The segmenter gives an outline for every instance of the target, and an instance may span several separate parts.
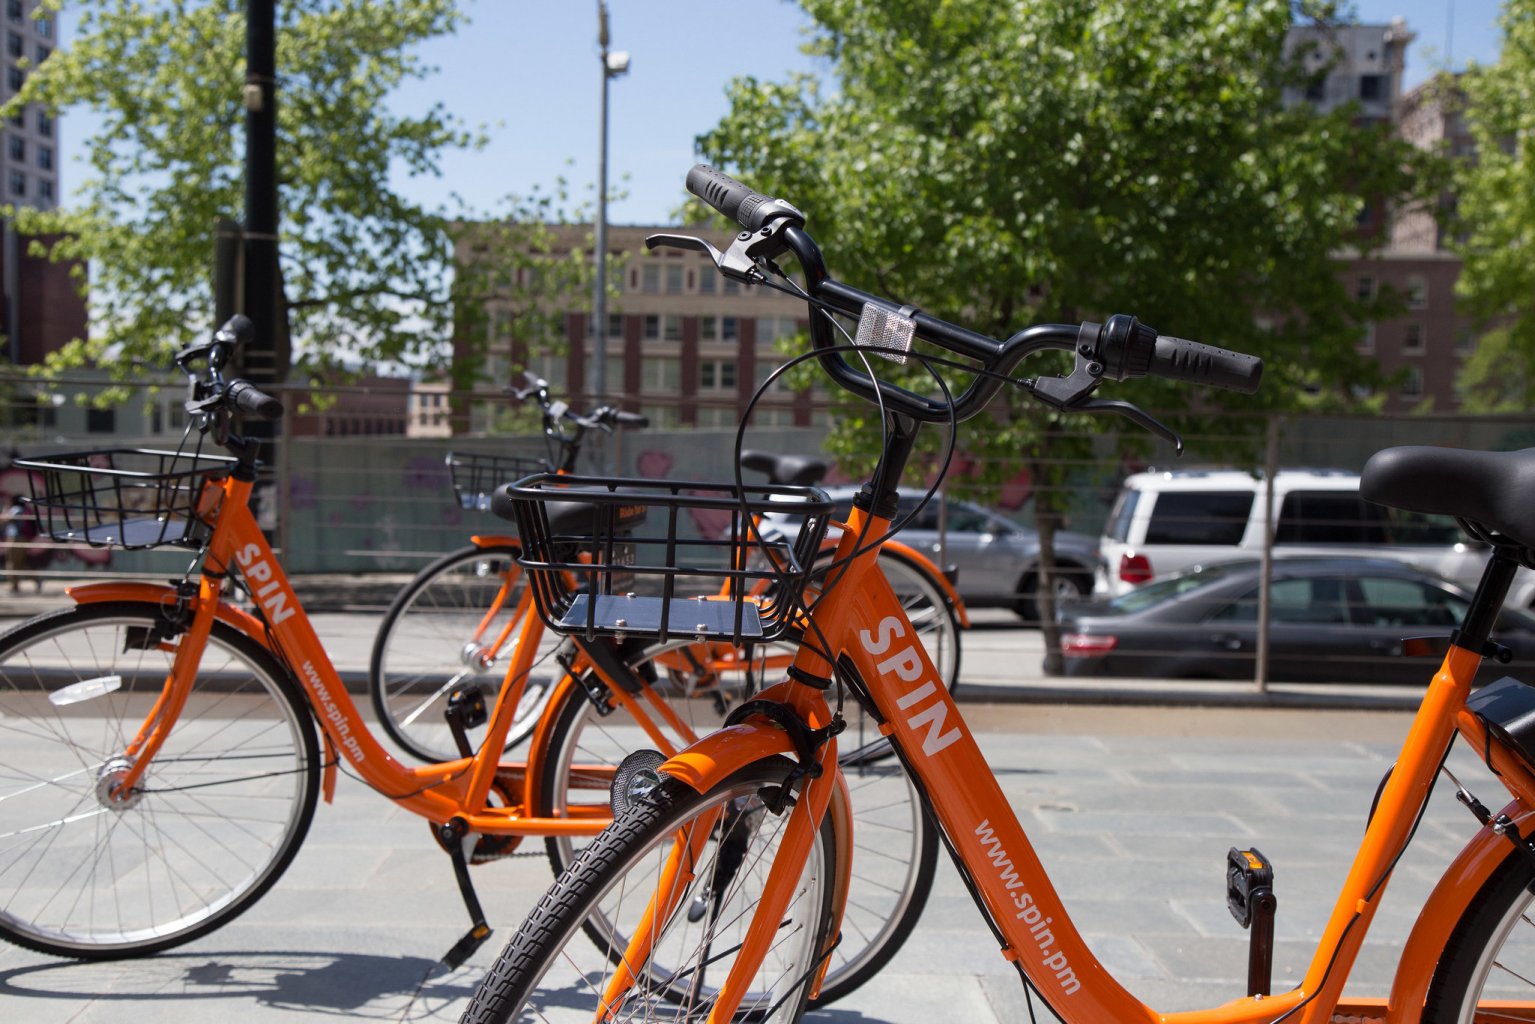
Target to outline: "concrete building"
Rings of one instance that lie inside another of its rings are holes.
[[[14,364],[33,364],[74,337],[83,337],[87,328],[86,307],[71,276],[74,267],[35,256],[28,251],[32,240],[19,235],[10,222],[0,222],[0,331],[7,339],[0,356]],[[0,125],[0,190],[4,203],[47,210],[59,203],[61,155],[58,150],[58,123],[50,112],[32,103]],[[56,31],[51,17],[36,17],[38,0],[5,0],[0,32],[4,42],[4,72],[0,79],[0,102],[9,101],[24,84],[27,73],[52,54]],[[43,238],[34,240],[48,245],[55,239]]]
[[[515,337],[508,302],[489,301],[490,336],[484,372],[497,389],[524,368],[549,381],[555,390],[578,397],[578,407],[617,402],[626,410],[643,413],[658,427],[732,428],[740,421],[756,388],[784,361],[773,343],[806,328],[804,303],[772,290],[745,286],[725,277],[700,253],[645,249],[644,237],[657,232],[696,231],[722,246],[728,240],[718,230],[663,226],[609,226],[609,249],[622,268],[610,278],[620,295],[610,300],[606,328],[607,396],[585,395],[592,350],[589,294],[571,295],[560,346]],[[796,394],[776,380],[755,409],[752,422],[761,426],[810,426],[824,419],[825,391]],[[590,247],[591,226],[577,225],[558,230],[555,250],[562,255]],[[455,431],[484,429],[474,416],[455,415]],[[469,350],[462,338],[455,338],[455,352],[467,359]],[[516,285],[526,285],[533,268],[523,267]]]

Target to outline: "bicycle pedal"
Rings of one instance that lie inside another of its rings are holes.
[[[1241,927],[1248,928],[1254,920],[1255,900],[1265,891],[1272,895],[1273,870],[1271,865],[1257,849],[1240,850],[1234,847],[1228,851],[1226,876],[1228,909]]]
[[[474,927],[456,942],[454,946],[439,961],[449,970],[453,970],[463,965],[484,943],[493,933],[491,927],[481,924]]]
[[[1273,891],[1273,867],[1257,849],[1240,850],[1234,847],[1227,854],[1227,907],[1242,928],[1250,928],[1249,953],[1248,994],[1261,996],[1270,994],[1273,956],[1275,913],[1278,903]]]

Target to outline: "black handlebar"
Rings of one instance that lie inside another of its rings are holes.
[[[1006,382],[1006,377],[1025,357],[1042,350],[1076,351],[1088,378],[1082,393],[1089,392],[1099,378],[1118,380],[1150,375],[1252,393],[1261,379],[1262,362],[1255,357],[1157,333],[1130,316],[1116,315],[1102,325],[1035,325],[1002,342],[918,311],[905,310],[912,322],[913,335],[981,365],[982,373],[951,403],[921,396],[854,367],[837,351],[839,344],[831,317],[813,314],[810,319],[811,340],[824,369],[840,386],[872,402],[924,422],[961,421],[978,414]],[[783,217],[769,232],[799,262],[812,303],[853,318],[862,317],[866,303],[889,308],[890,302],[829,278],[820,249],[803,227],[805,217],[792,205],[762,194],[706,165],[695,166],[687,176],[687,189],[752,233]]]
[[[736,221],[745,231],[756,232],[772,219],[788,218],[801,225],[805,222],[804,214],[788,202],[756,192],[737,180],[706,165],[698,164],[690,170],[686,179],[687,189],[725,216]]]
[[[238,379],[229,384],[224,396],[241,412],[250,413],[269,420],[279,419],[283,413],[283,406],[280,400],[263,392],[248,380]]]

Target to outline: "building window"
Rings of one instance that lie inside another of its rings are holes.
[[[1308,102],[1315,103],[1322,103],[1325,98],[1325,75],[1317,74],[1308,80],[1305,91],[1305,97]]]
[[[1421,366],[1412,365],[1407,368],[1406,377],[1402,385],[1400,394],[1404,398],[1412,399],[1421,398],[1423,391],[1423,372]]]
[[[1403,353],[1409,355],[1422,355],[1426,349],[1423,325],[1419,323],[1408,323],[1405,328],[1403,347]]]
[[[682,338],[682,317],[674,315],[664,316],[663,324],[664,330],[664,340],[669,341],[680,342]]]
[[[614,313],[607,315],[607,336],[610,338],[622,338],[624,333],[623,314]]]
[[[23,197],[27,194],[26,181],[26,175],[22,172],[18,170],[11,170],[9,177],[9,192],[12,196]]]
[[[38,133],[45,137],[51,138],[53,133],[53,118],[45,112],[39,111],[37,115],[36,126]]]
[[[88,408],[86,415],[86,424],[88,433],[114,433],[116,428],[115,416],[116,410],[110,409]]]
[[[41,201],[47,202],[51,202],[55,199],[54,185],[52,181],[48,180],[40,180],[38,184],[38,196]]]
[[[702,294],[715,294],[717,287],[718,271],[711,266],[701,268],[698,279],[698,291]]]
[[[739,294],[740,290],[740,283],[735,279],[728,277],[724,279],[722,289],[723,294],[730,295]]]
[[[659,340],[660,336],[660,324],[661,318],[656,315],[646,315],[643,319],[643,330],[642,335],[644,340]]]
[[[736,365],[733,361],[715,360],[706,360],[699,363],[699,386],[701,391],[727,391],[734,390],[736,385]]]
[[[664,357],[644,357],[641,362],[642,375],[641,388],[643,392],[654,392],[675,393],[680,390],[680,359]]]
[[[1386,99],[1387,83],[1386,76],[1377,74],[1360,75],[1360,89],[1359,94],[1362,101],[1369,102],[1380,101]]]
[[[39,146],[37,152],[37,165],[40,169],[47,170],[52,170],[54,165],[53,156],[53,149],[49,146]]]
[[[660,292],[661,278],[661,266],[656,263],[648,263],[642,267],[641,292],[655,294]]]
[[[1356,351],[1365,354],[1373,353],[1375,349],[1375,322],[1367,321],[1363,326],[1363,333],[1356,345]]]
[[[1356,299],[1360,301],[1368,301],[1374,299],[1376,295],[1376,283],[1372,275],[1360,275],[1356,282]]]
[[[737,340],[738,336],[739,322],[737,317],[723,317],[721,320],[721,340],[729,342]]]
[[[7,0],[7,13],[10,21],[19,23],[23,21],[24,15],[22,0]]]
[[[1428,296],[1426,282],[1421,276],[1414,275],[1407,278],[1406,289],[1408,307],[1412,309],[1425,309],[1428,305]]]
[[[796,324],[794,319],[789,317],[758,317],[757,322],[757,344],[762,345],[767,345],[779,339],[792,336],[796,331]]]
[[[42,17],[34,20],[34,26],[38,34],[46,38],[51,37],[52,33],[52,20],[48,17]]]
[[[739,418],[734,407],[704,407],[698,409],[696,426],[700,428],[713,429],[726,429],[735,428],[739,422]]]
[[[684,282],[684,267],[680,264],[674,263],[665,266],[666,278],[666,285],[665,290],[667,294],[682,294]]]
[[[19,34],[12,32],[7,32],[7,53],[9,57],[18,58],[24,55],[24,43],[22,38]]]
[[[10,159],[17,162],[24,162],[26,158],[26,143],[24,139],[14,135],[9,137],[7,146]]]
[[[51,47],[42,44],[38,44],[36,52],[36,62],[40,63],[48,59],[51,55]]]
[[[13,94],[19,92],[24,86],[26,78],[25,74],[21,69],[11,66],[8,70],[8,83],[10,89]]]

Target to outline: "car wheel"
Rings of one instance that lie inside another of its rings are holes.
[[[1076,566],[1062,566],[1055,574],[1055,597],[1057,609],[1062,602],[1079,600],[1089,595],[1092,589],[1092,576],[1085,570]],[[1030,570],[1021,581],[1018,588],[1018,599],[1014,605],[1014,612],[1027,623],[1038,624],[1041,620],[1039,601],[1037,572]]]

